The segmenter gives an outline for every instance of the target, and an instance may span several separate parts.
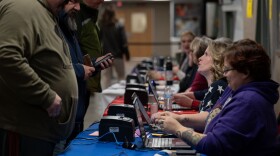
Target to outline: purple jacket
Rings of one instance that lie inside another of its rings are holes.
[[[226,102],[222,107],[221,111],[207,126],[204,133],[208,135],[197,144],[196,150],[207,155],[224,156],[231,156],[229,155],[238,156],[244,155],[249,156],[260,156],[275,155],[277,143],[276,139],[277,133],[277,127],[276,118],[274,110],[274,104],[278,101],[279,97],[278,89],[279,84],[273,81],[267,81],[265,82],[252,82],[242,86],[235,91],[231,92],[231,100]]]

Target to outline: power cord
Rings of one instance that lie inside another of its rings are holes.
[[[137,146],[136,144],[133,144],[127,140],[126,135],[125,137],[125,141],[122,145],[122,147],[127,149],[134,150],[138,147]]]
[[[94,138],[84,137],[78,137],[73,140],[72,141],[64,150],[62,153],[67,152],[71,144],[72,145],[88,145],[96,143],[96,141],[97,141],[101,138],[105,137],[107,135],[112,134],[115,140],[116,145],[121,146],[122,146],[125,144],[121,145],[121,144],[117,139],[117,138],[114,132],[108,132],[99,137]],[[95,142],[87,143],[77,143],[73,142],[76,140],[91,140]],[[124,149],[122,149],[122,151],[118,153],[113,155],[114,156],[119,156],[123,155],[128,156]]]
[[[65,152],[69,149],[70,145],[90,145],[96,143],[96,141],[97,141],[101,138],[109,134],[112,134],[115,140],[115,142],[118,146],[122,146],[121,145],[118,141],[114,133],[112,132],[109,132],[105,133],[105,134],[101,136],[96,138],[82,137],[78,137],[71,141],[71,143],[65,148],[63,152]],[[75,139],[76,141],[79,140],[91,140],[94,142],[80,143],[82,142],[75,143]]]

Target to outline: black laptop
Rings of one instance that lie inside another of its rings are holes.
[[[139,98],[136,92],[134,92],[131,97],[132,97],[132,101],[133,105],[136,105],[137,104],[141,114],[142,114],[148,125],[151,129],[151,130],[156,131],[161,131],[161,128],[159,126],[152,123],[151,119],[145,109],[145,108]]]
[[[191,147],[186,143],[180,139],[178,138],[148,138],[145,130],[144,125],[142,118],[142,115],[140,111],[139,104],[140,99],[139,101],[137,94],[133,94],[134,101],[133,99],[133,101],[135,109],[139,127],[140,135],[141,138],[143,143],[142,145],[144,148],[161,149],[190,149]]]

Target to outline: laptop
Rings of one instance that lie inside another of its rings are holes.
[[[163,109],[164,105],[165,104],[160,104],[159,100],[158,99],[159,96],[158,95],[154,86],[154,85],[151,84],[151,81],[148,81],[149,88],[152,93],[154,96],[154,98],[160,109]],[[181,106],[177,104],[174,104],[173,102],[172,106],[172,110],[188,110],[192,108],[188,107]]]
[[[134,92],[131,97],[132,97],[132,102],[134,106],[137,104],[141,114],[142,114],[148,125],[151,129],[151,130],[156,131],[161,131],[161,128],[157,125],[153,124],[151,119],[145,109],[145,108],[139,98],[137,94]]]
[[[140,84],[144,84],[145,82],[144,77],[142,77],[138,68],[135,68],[134,71],[135,75],[136,74],[138,81]]]
[[[191,146],[190,146],[179,138],[148,138],[145,130],[142,118],[142,115],[140,111],[138,96],[135,93],[134,96],[134,106],[136,113],[140,134],[141,135],[139,135],[142,140],[142,147],[146,148],[159,149],[191,149]]]

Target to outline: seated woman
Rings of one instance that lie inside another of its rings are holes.
[[[272,155],[276,155],[277,147],[277,127],[276,118],[274,110],[274,104],[279,100],[279,94],[278,90],[279,84],[271,80],[270,59],[263,47],[259,44],[249,39],[245,39],[236,42],[228,49],[224,55],[224,68],[223,72],[228,81],[230,87],[232,91],[228,92],[230,95],[225,102],[215,108],[222,110],[212,120],[208,120],[209,122],[206,127],[204,133],[199,133],[190,128],[185,127],[172,117],[168,116],[161,116],[155,121],[162,126],[165,132],[175,134],[201,153],[208,155],[222,156],[251,155]]]
[[[198,106],[200,111],[204,111],[210,108],[215,104],[218,99],[222,94],[224,90],[227,86],[227,83],[225,78],[223,78],[222,67],[223,65],[222,54],[224,51],[229,45],[223,42],[217,41],[214,41],[210,42],[204,54],[204,55],[199,58],[199,65],[198,72],[203,75],[206,79],[209,86],[204,98],[201,103],[196,101],[189,97],[184,95],[185,94],[175,94],[173,97],[174,102],[175,102],[180,105],[188,107],[192,107],[194,109],[198,109]]]
[[[207,81],[201,74],[197,72],[198,66],[198,58],[200,58],[204,53],[208,45],[208,44],[211,40],[210,38],[206,37],[195,37],[191,43],[190,46],[190,51],[188,57],[188,66],[189,66],[185,73],[185,77],[181,80],[179,86],[180,86],[179,93],[184,92],[189,88],[193,85],[193,89],[196,90],[203,90],[208,88]],[[194,85],[192,84],[195,83]]]
[[[195,36],[192,32],[188,31],[181,33],[180,44],[180,48],[182,51],[181,58],[179,60],[179,65],[175,65],[173,68],[173,73],[178,76],[178,77],[180,80],[184,78],[185,76],[185,71],[189,66],[189,55],[191,50],[190,47],[191,42],[194,40]]]
[[[197,68],[193,68],[192,64],[189,64],[193,61],[189,60],[190,59],[189,55],[191,54],[190,51],[190,45],[193,40],[195,37],[195,36],[192,32],[188,31],[181,33],[180,44],[180,48],[182,51],[180,54],[179,62],[178,65],[174,65],[172,71],[173,71],[173,75],[175,75],[179,78],[180,82],[183,81],[183,80],[187,74],[192,72],[194,70],[196,71]],[[151,78],[156,80],[164,78],[164,74],[162,74],[162,72],[153,71],[149,71],[149,73],[148,73]],[[180,90],[185,90],[187,89],[183,86],[185,85],[184,84],[180,85]],[[192,78],[195,76],[191,77]],[[182,88],[183,87],[185,88]]]
[[[229,45],[222,42],[212,41],[209,45],[203,56],[199,60],[199,67],[198,72],[200,72],[204,75],[208,77],[209,83],[211,84],[209,88],[209,93],[205,96],[204,103],[202,101],[200,112],[197,114],[186,114],[180,115],[170,112],[161,112],[155,113],[152,117],[153,121],[161,116],[170,116],[176,119],[182,124],[186,126],[191,127],[197,131],[203,132],[206,124],[206,119],[209,114],[209,112],[215,103],[222,93],[227,86],[227,82],[225,78],[223,78],[223,74],[222,70],[223,64],[222,54]],[[199,103],[195,106],[194,100],[184,95],[181,95],[184,97],[183,100],[185,99],[188,101],[180,101],[176,98],[180,96],[174,95],[174,98],[177,103],[181,103],[180,102],[189,104],[188,106],[192,105],[193,108],[198,108]],[[211,82],[217,79],[214,83]]]
[[[205,77],[198,72],[197,72],[193,81],[191,85],[186,91],[181,94],[183,94],[195,100],[199,100],[199,101],[203,100],[205,93],[207,93],[207,88],[203,87],[208,84],[205,78]],[[215,41],[222,42],[223,42],[229,45],[233,43],[233,41],[229,38],[224,37],[220,37],[220,38],[215,39]],[[198,63],[198,59],[199,57],[195,56],[197,57],[194,56],[194,62]],[[202,37],[203,40],[206,37]],[[201,47],[199,46],[199,48],[203,48]],[[206,47],[205,50],[207,47],[206,45]],[[206,38],[207,40],[207,37]]]

